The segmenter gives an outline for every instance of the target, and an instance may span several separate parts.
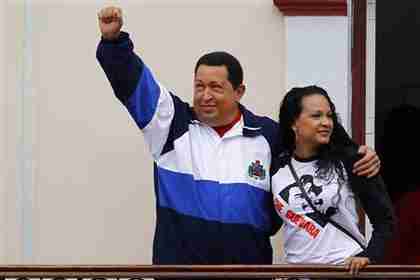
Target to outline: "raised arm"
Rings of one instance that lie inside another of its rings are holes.
[[[160,155],[168,137],[170,129],[175,112],[174,100],[167,90],[156,81],[151,71],[133,51],[134,47],[128,33],[121,31],[123,23],[122,13],[121,9],[114,7],[108,7],[101,10],[98,14],[99,27],[102,37],[97,49],[97,58],[107,77],[112,87],[117,98],[123,103],[138,126],[143,132],[152,154],[155,159]]]
[[[133,52],[133,44],[129,37],[128,33],[122,32],[121,30],[123,22],[122,13],[121,9],[114,7],[108,7],[101,10],[98,14],[98,22],[102,37],[97,49],[96,56],[107,77],[110,82],[116,96],[123,104],[127,105],[128,100],[134,93],[141,77],[144,68],[144,64],[140,58]]]

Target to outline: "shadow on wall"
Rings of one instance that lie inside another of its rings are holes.
[[[384,127],[383,148],[383,175],[392,199],[396,201],[401,194],[410,191],[415,190],[420,184],[420,168],[417,162],[420,158],[420,109],[412,105],[404,104],[392,109],[385,119]]]
[[[420,132],[420,109],[412,105],[405,104],[392,109],[385,120],[384,127],[383,173],[394,207],[397,218],[396,233],[389,245],[389,250],[386,255],[385,262],[391,264],[410,264],[412,265],[420,263],[420,242],[418,242],[418,236],[420,236],[420,215],[418,215],[420,207],[420,166],[418,162],[420,159]]]

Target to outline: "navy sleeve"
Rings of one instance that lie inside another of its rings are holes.
[[[127,101],[136,89],[144,67],[142,60],[133,52],[133,44],[129,37],[129,34],[125,32],[121,32],[119,38],[116,40],[110,41],[102,38],[97,48],[96,56],[107,77],[110,82],[116,96],[124,105]]]
[[[392,237],[395,227],[395,216],[390,198],[386,190],[385,185],[380,175],[369,178],[362,176],[357,176],[351,172],[351,167],[360,157],[354,149],[352,154],[345,164],[349,177],[351,188],[358,198],[372,225],[373,230],[371,239],[365,251],[358,254],[358,256],[364,256],[369,258],[372,263],[378,263],[384,258],[386,244]]]

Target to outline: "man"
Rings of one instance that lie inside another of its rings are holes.
[[[193,109],[156,81],[151,71],[133,51],[133,44],[127,33],[120,31],[123,24],[122,12],[119,8],[106,7],[98,15],[102,38],[97,51],[97,57],[108,78],[117,97],[125,106],[143,133],[154,159],[155,190],[157,201],[157,217],[153,253],[153,264],[272,264],[272,250],[269,237],[280,227],[274,221],[273,200],[270,191],[270,167],[272,156],[281,152],[275,150],[277,123],[266,117],[257,116],[238,103],[245,92],[242,68],[237,59],[223,51],[207,54],[200,58],[195,68]],[[370,151],[360,163],[364,172],[373,175],[379,170],[378,158]]]

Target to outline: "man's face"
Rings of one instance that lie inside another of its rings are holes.
[[[244,86],[240,85],[237,89],[233,89],[232,85],[228,79],[228,72],[226,66],[216,66],[200,65],[197,70],[194,80],[194,94],[193,98],[194,110],[199,120],[208,125],[214,127],[226,125],[232,122],[237,115],[239,110],[238,103],[244,92]]]

